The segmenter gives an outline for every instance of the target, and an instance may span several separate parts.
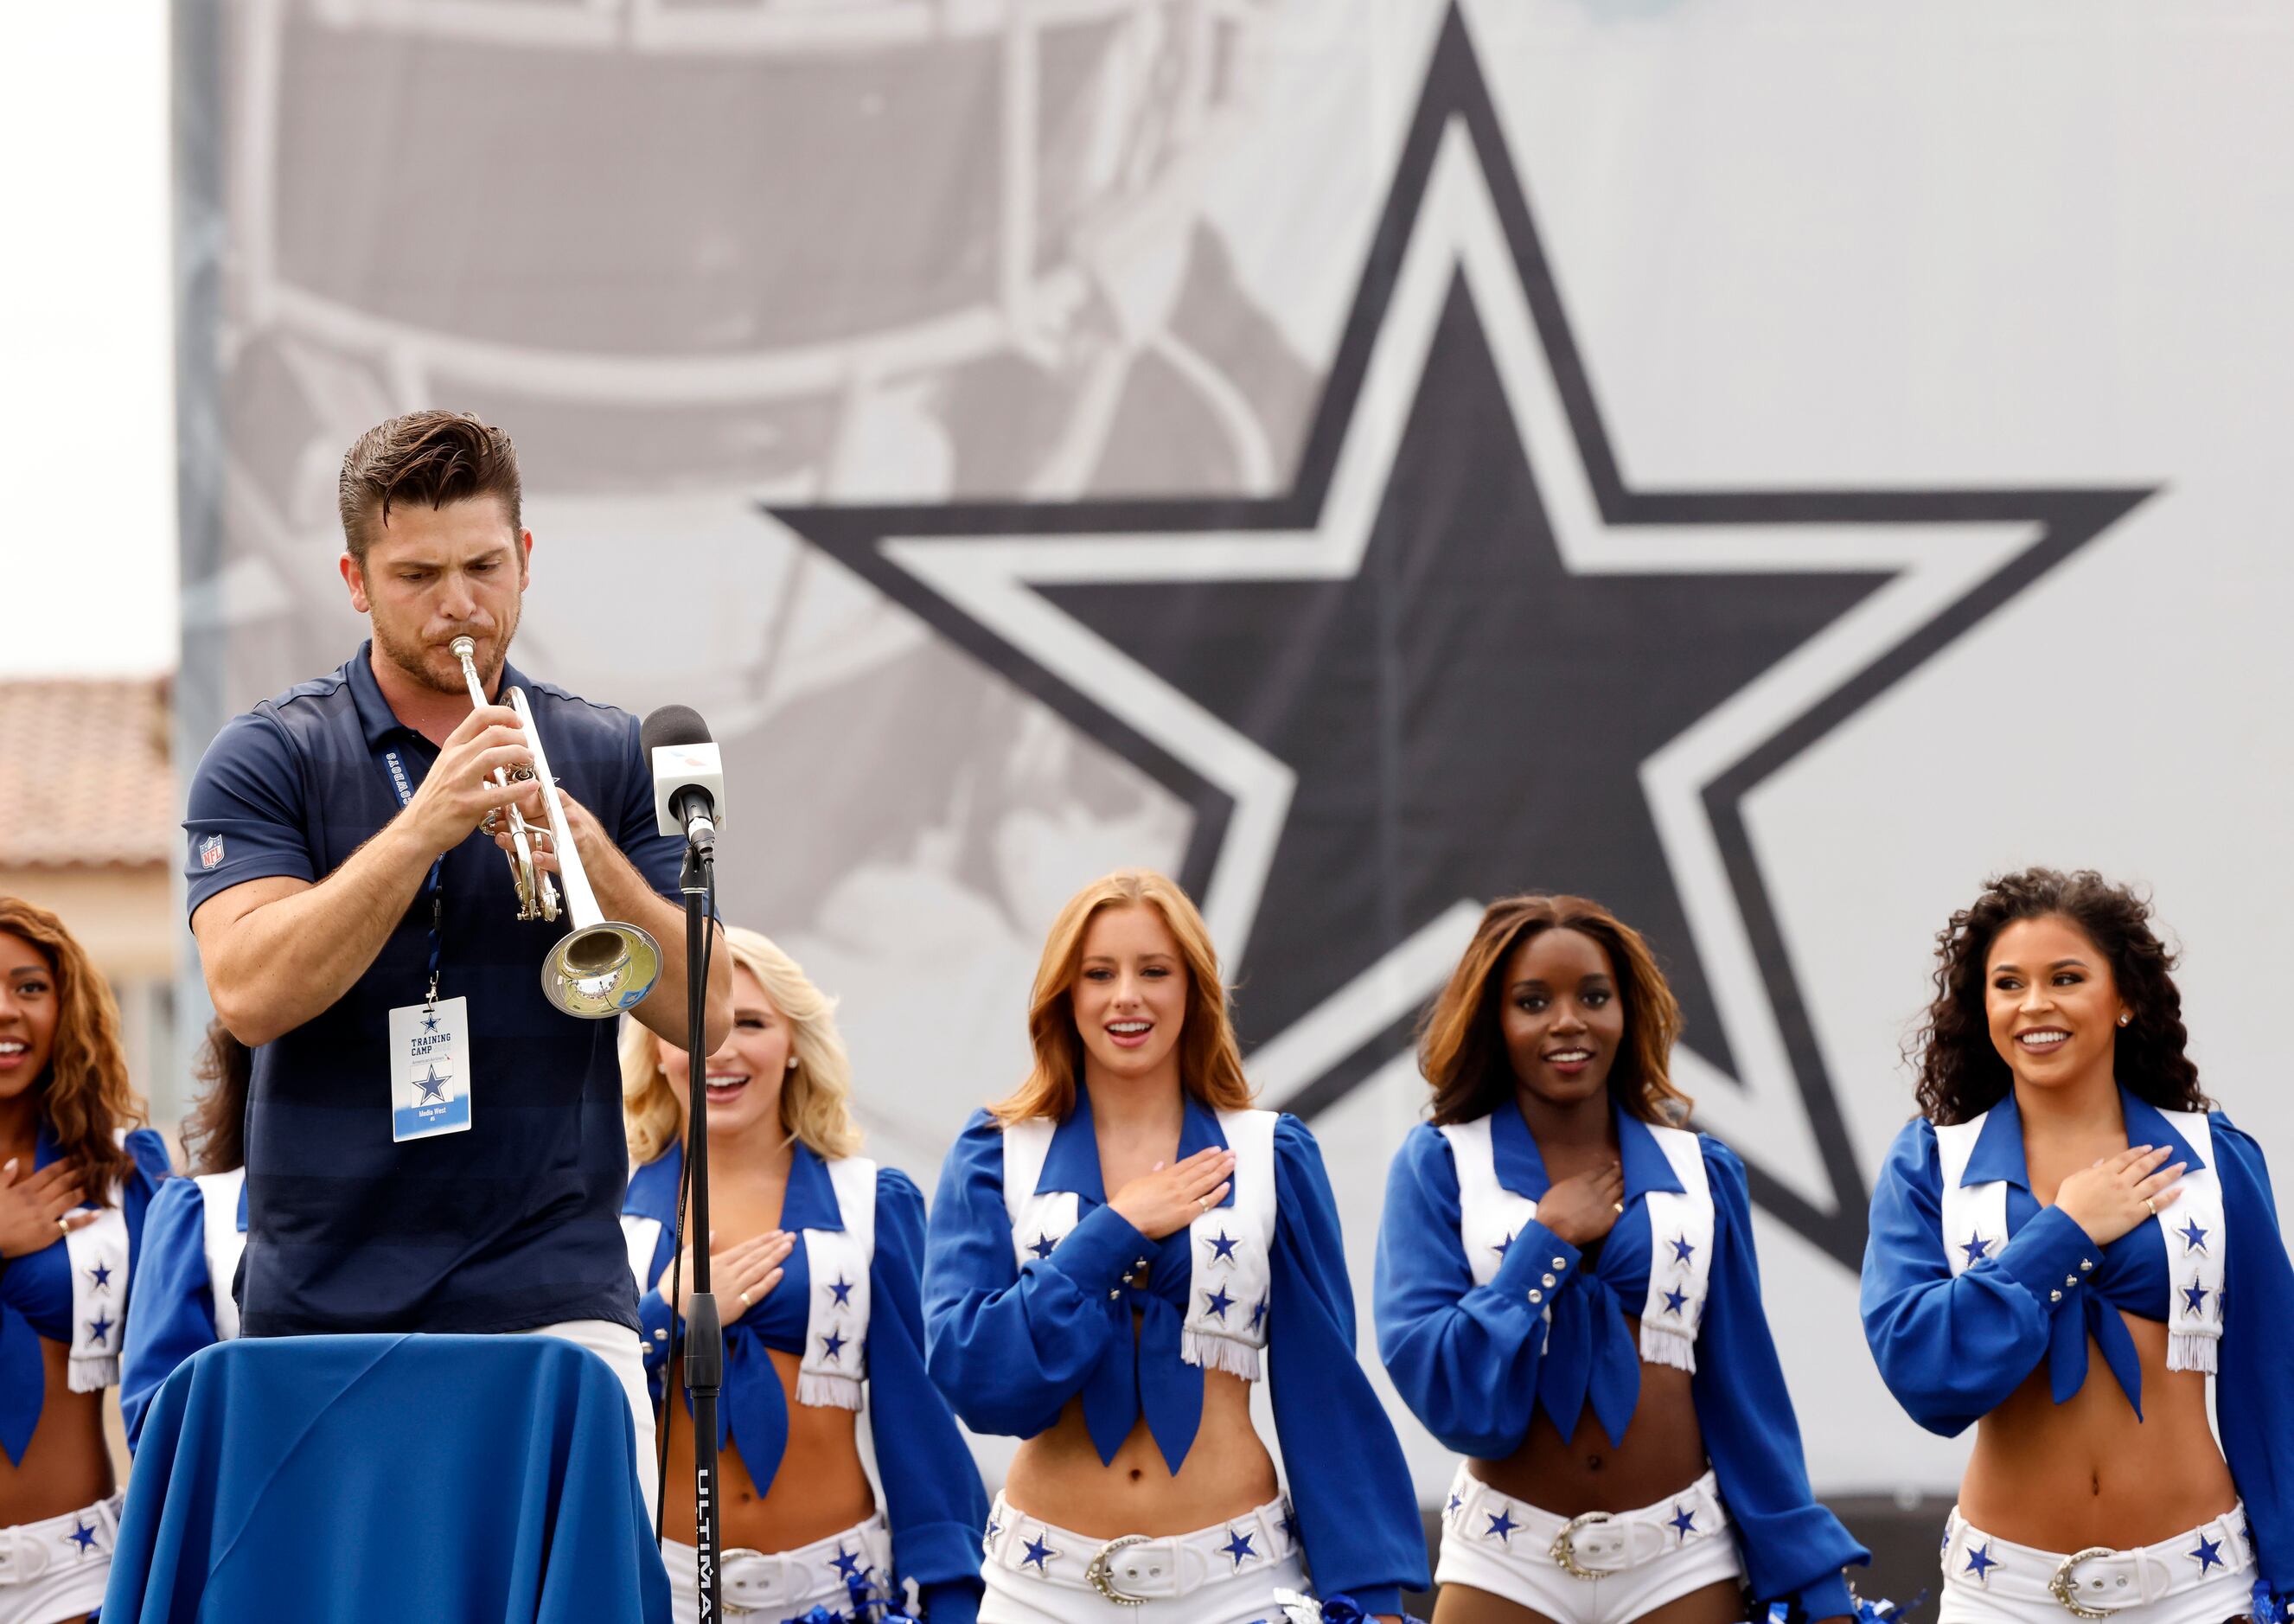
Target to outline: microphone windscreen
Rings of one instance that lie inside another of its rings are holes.
[[[647,714],[641,722],[640,744],[648,759],[656,748],[706,744],[712,741],[708,725],[696,711],[680,704],[660,706]]]

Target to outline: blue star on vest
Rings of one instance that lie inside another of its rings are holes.
[[[82,1554],[94,1550],[97,1530],[87,1525],[80,1523],[76,1525],[67,1537],[77,1545]]]
[[[1271,1302],[1271,1294],[1262,1297],[1253,1307],[1251,1316],[1251,1326],[1254,1332],[1259,1327],[1268,1312]]]
[[[832,1562],[841,1575],[849,1581],[862,1578],[864,1571],[863,1564],[859,1556],[846,1551],[840,1546],[838,1551]]]
[[[1237,1243],[1222,1231],[1219,1236],[1208,1243],[1215,1252],[1211,1261],[1225,1261],[1231,1262],[1234,1261],[1234,1248]]]
[[[1224,1553],[1230,1555],[1237,1570],[1245,1557],[1257,1555],[1249,1535],[1237,1532],[1230,1528],[1230,1541],[1219,1548]]]
[[[1039,1232],[1038,1240],[1029,1248],[1037,1259],[1047,1259],[1054,1251],[1056,1244],[1047,1236]]]
[[[846,1343],[840,1332],[833,1331],[822,1338],[826,1356],[832,1360],[841,1360],[842,1349]]]
[[[850,1293],[852,1288],[851,1283],[841,1276],[837,1279],[827,1286],[832,1293],[836,1306],[850,1307]]]
[[[445,1097],[445,1080],[440,1077],[435,1065],[426,1068],[427,1075],[415,1084],[420,1091],[418,1105],[435,1100],[443,1102]]]
[[[1513,1234],[1509,1233],[1499,1243],[1495,1244],[1493,1249],[1501,1259],[1507,1254],[1508,1251],[1515,1237]]]
[[[2226,1566],[2220,1555],[2220,1542],[2208,1539],[2201,1535],[2197,1549],[2186,1554],[2199,1562],[2202,1576],[2212,1566]]]
[[[1047,1563],[1055,1554],[1041,1538],[1027,1541],[1022,1565],[1035,1565],[1041,1571],[1047,1571]]]
[[[1684,1235],[1676,1237],[1671,1244],[1674,1251],[1676,1261],[1685,1265],[1690,1261],[1695,1248],[1693,1244],[1688,1242]]]
[[[1216,1293],[1206,1295],[1206,1310],[1223,1322],[1226,1310],[1234,1304],[1222,1286]]]
[[[439,1025],[439,1019],[434,1011],[426,1011],[423,1019],[422,1030],[426,1033],[435,1032]]]
[[[1666,1312],[1677,1316],[1682,1313],[1687,1302],[1686,1293],[1678,1287],[1666,1292],[1664,1296]]]
[[[2204,1227],[2199,1225],[2193,1216],[2186,1223],[2184,1228],[2178,1232],[2185,1243],[2185,1256],[2194,1253],[2204,1253],[2207,1249],[2206,1238],[2209,1232]]]
[[[1981,1236],[1980,1232],[1972,1231],[1970,1240],[1960,1247],[1966,1253],[1968,1262],[1971,1266],[1984,1260],[1994,1243]]]
[[[2192,1313],[2200,1313],[2203,1310],[2205,1299],[2211,1293],[2196,1280],[2182,1290],[2186,1306]]]
[[[1485,1530],[1485,1537],[1497,1537],[1504,1543],[1509,1544],[1510,1534],[1519,1526],[1511,1521],[1509,1509],[1488,1518],[1490,1526]]]
[[[1968,1561],[1965,1571],[1975,1574],[1980,1582],[1987,1581],[1989,1571],[1999,1564],[1997,1560],[1989,1556],[1988,1543],[1985,1546],[1971,1548],[1968,1553]]]
[[[108,1287],[110,1271],[107,1264],[98,1263],[90,1271],[94,1285],[99,1288]]]
[[[1689,1532],[1696,1531],[1694,1525],[1694,1514],[1676,1505],[1676,1516],[1667,1523],[1677,1530],[1677,1543],[1683,1542]]]
[[[106,1342],[112,1323],[106,1318],[100,1316],[89,1326],[91,1334],[96,1342],[101,1345]]]

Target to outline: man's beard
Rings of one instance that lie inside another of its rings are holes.
[[[426,662],[433,650],[418,639],[403,639],[378,616],[370,616],[370,629],[376,647],[385,658],[413,681],[437,693],[467,694],[467,685],[457,663],[449,675],[436,674]],[[495,663],[491,670],[482,664],[479,668],[480,681],[489,693],[495,691],[517,623],[517,606],[513,606],[509,623],[500,630],[499,647],[489,649],[488,640],[474,631],[468,633],[478,646],[476,658],[483,660],[491,656]]]

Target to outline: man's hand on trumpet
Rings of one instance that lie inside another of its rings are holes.
[[[400,817],[432,853],[443,853],[460,845],[487,813],[515,800],[533,788],[532,782],[513,778],[506,787],[493,782],[496,769],[513,772],[531,766],[533,757],[513,709],[502,705],[475,708],[448,736],[437,758]]]
[[[539,781],[526,780],[515,785],[513,799],[524,819],[536,869],[555,874],[562,871]],[[606,853],[621,855],[605,834],[602,825],[560,785],[557,797],[585,869],[594,869],[606,860]],[[514,851],[514,839],[506,819],[497,820],[493,837],[496,845],[506,853]]]

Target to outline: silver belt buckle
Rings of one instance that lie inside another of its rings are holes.
[[[1577,1533],[1585,1528],[1612,1521],[1615,1514],[1597,1510],[1580,1514],[1566,1523],[1556,1535],[1550,1552],[1552,1560],[1572,1577],[1583,1579],[1597,1579],[1605,1576],[1602,1572],[1583,1568],[1576,1562],[1574,1540]]]
[[[2078,1564],[2090,1559],[2118,1555],[2111,1547],[2089,1547],[2067,1557],[2057,1566],[2049,1580],[2049,1590],[2056,1601],[2075,1617],[2090,1620],[2107,1618],[2115,1610],[2090,1608],[2077,1598],[2072,1572]]]
[[[1102,1598],[1119,1606],[1142,1606],[1150,1598],[1121,1591],[1115,1585],[1110,1565],[1112,1557],[1122,1550],[1149,1542],[1148,1537],[1135,1534],[1118,1537],[1104,1543],[1090,1560],[1086,1573],[1086,1581]]]

